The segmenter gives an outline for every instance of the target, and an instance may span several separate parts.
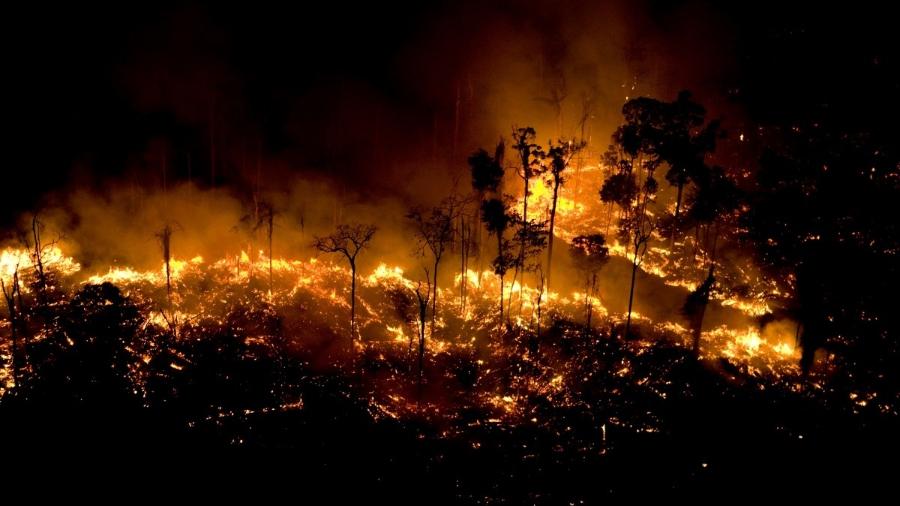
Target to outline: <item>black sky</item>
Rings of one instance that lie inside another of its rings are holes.
[[[361,3],[325,2],[289,6],[256,2],[223,6],[218,3],[125,2],[114,4],[19,5],[8,10],[5,16],[6,84],[4,111],[12,134],[7,137],[5,196],[2,207],[5,220],[36,205],[49,190],[70,184],[92,184],[145,167],[157,144],[162,144],[177,177],[185,178],[188,153],[195,173],[208,163],[210,103],[215,103],[223,159],[236,168],[257,152],[285,167],[319,171],[352,183],[369,181],[372,173],[433,156],[432,137],[446,130],[460,76],[476,75],[476,93],[490,93],[493,66],[523,57],[514,47],[534,44],[548,61],[562,53],[564,63],[593,61],[575,41],[595,37],[598,54],[609,44],[619,45],[598,61],[627,72],[640,66],[627,61],[632,47],[661,82],[644,92],[668,93],[691,87],[713,109],[750,124],[785,127],[804,122],[828,122],[876,136],[895,137],[900,87],[894,22],[887,10],[856,2],[842,6],[790,5],[780,2],[647,2],[606,7],[589,2],[498,2]],[[501,133],[487,118],[493,110],[477,102],[459,150]],[[562,69],[574,82],[581,73],[600,72],[586,64]],[[240,183],[240,173],[222,169],[222,182]],[[610,97],[608,116],[618,114]]]

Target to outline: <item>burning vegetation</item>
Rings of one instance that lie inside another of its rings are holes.
[[[530,125],[466,134],[467,118],[474,120],[476,85],[455,82],[452,112],[434,113],[429,174],[402,172],[408,143],[393,142],[397,162],[382,182],[366,171],[355,187],[340,179],[292,173],[263,149],[265,138],[244,139],[222,116],[241,115],[211,100],[200,162],[175,142],[151,144],[149,166],[155,181],[143,188],[132,174],[108,179],[100,189],[56,191],[11,226],[0,254],[0,283],[4,295],[0,335],[0,428],[30,444],[78,444],[73,434],[88,433],[88,441],[145,439],[164,445],[304,448],[323,469],[365,455],[359,480],[386,491],[432,488],[453,502],[591,502],[610,497],[643,497],[674,490],[685,495],[732,490],[750,476],[772,481],[790,470],[775,453],[819,456],[816,445],[859,438],[860,446],[838,444],[837,454],[865,454],[900,417],[892,289],[896,280],[897,229],[877,206],[897,196],[900,166],[892,140],[813,122],[784,127],[728,125],[686,90],[659,99],[641,95],[637,77],[623,83],[612,113],[599,111],[602,92],[588,89],[576,102],[553,50],[541,53],[541,102],[552,112]],[[374,105],[372,150],[363,155],[375,167],[389,166]],[[410,180],[405,192],[386,193],[398,173]],[[530,118],[518,94],[510,94],[521,119]],[[49,420],[63,416],[73,421],[61,432]],[[315,157],[340,166],[340,154]],[[615,119],[598,129],[597,115]]]

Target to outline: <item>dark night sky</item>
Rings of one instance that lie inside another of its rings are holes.
[[[194,167],[206,164],[210,95],[217,97],[222,143],[261,146],[266,158],[293,167],[310,167],[354,181],[403,155],[378,155],[377,143],[393,153],[430,151],[413,147],[429,144],[435,117],[447,118],[453,109],[453,81],[485,53],[504,55],[504,45],[535,42],[549,54],[572,52],[571,34],[596,29],[598,41],[622,28],[585,21],[606,11],[587,2],[432,2],[412,7],[371,2],[353,6],[341,2],[297,3],[291,8],[255,2],[229,7],[161,2],[122,2],[117,5],[17,6],[5,14],[6,84],[4,111],[13,135],[7,135],[4,219],[32,206],[50,189],[72,183],[86,184],[136,168],[160,138],[172,153],[193,153]],[[895,136],[898,99],[896,31],[886,7],[869,9],[859,2],[836,7],[785,6],[786,2],[650,2],[614,9],[626,35],[615,37],[643,48],[647,62],[663,61],[666,93],[688,86],[713,106],[727,102],[749,122],[786,126],[805,121],[826,121],[883,136]],[[494,132],[486,122],[464,140],[476,143]],[[183,178],[186,174],[184,156],[172,165]],[[490,81],[483,59],[480,82]],[[577,79],[583,68],[564,68]],[[236,165],[234,153],[221,155]],[[521,33],[522,41],[506,36]]]

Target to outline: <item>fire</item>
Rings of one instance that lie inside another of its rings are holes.
[[[389,282],[398,283],[405,286],[410,286],[414,288],[411,281],[404,277],[404,272],[402,268],[396,266],[394,267],[390,267],[384,263],[380,263],[372,273],[366,279],[368,283],[375,284]]]
[[[46,249],[42,258],[47,267],[73,284],[110,282],[155,308],[146,315],[147,324],[167,329],[206,320],[223,321],[237,288],[256,287],[274,310],[296,307],[296,297],[322,303],[305,305],[303,309],[341,333],[345,325],[344,308],[348,308],[350,270],[344,264],[322,259],[268,258],[266,251],[236,250],[220,258],[180,256],[149,270],[118,264],[83,276],[79,263],[55,246]],[[433,336],[427,328],[426,351],[431,354],[470,348],[494,339],[501,285],[497,276],[490,270],[469,269],[455,274],[452,283],[438,288],[438,312]],[[503,280],[503,308],[512,322],[524,329],[546,328],[548,315],[581,321],[588,301],[598,322],[622,323],[626,315],[610,311],[596,292],[590,297],[582,290],[561,292],[544,290],[532,274],[517,277],[510,274]],[[360,332],[366,339],[387,343],[403,351],[418,332],[409,320],[403,320],[385,299],[389,289],[415,292],[419,276],[409,276],[402,267],[381,260],[371,272],[358,272],[357,307]],[[770,326],[763,329],[722,326],[703,333],[702,355],[747,365],[751,372],[767,371],[779,375],[793,373],[799,352],[790,329]],[[586,164],[561,188],[557,204],[556,236],[566,241],[577,235],[600,232],[607,234],[610,255],[632,262],[633,249],[615,239],[616,211],[601,202],[596,193],[606,172],[601,166]],[[671,243],[665,237],[656,237],[639,265],[642,271],[660,279],[664,284],[694,290],[706,267],[704,258],[682,254],[691,247],[691,238]],[[739,296],[715,291],[711,296],[723,307],[732,308],[751,318],[772,312],[771,302],[762,295],[787,293],[783,287],[761,281],[758,273],[749,268],[739,271],[741,281],[754,289]],[[18,267],[20,273],[33,269],[31,251],[6,247],[0,254],[0,276],[8,280]],[[688,341],[689,331],[678,321],[655,321],[633,310],[631,320],[676,340]],[[547,219],[553,193],[540,181],[533,182],[529,199],[529,218]],[[566,379],[565,370],[547,376],[542,387],[532,387],[548,394],[564,390]],[[517,397],[493,394],[489,401],[508,415],[516,411]],[[159,288],[167,286],[167,274],[174,288],[169,300],[159,300]],[[462,305],[460,284],[466,284],[466,305]],[[624,374],[633,370],[624,365],[616,370]],[[6,373],[0,381],[9,381]],[[556,249],[565,255],[563,246]]]
[[[393,326],[389,325],[386,325],[386,330],[394,336],[394,341],[401,343],[408,343],[408,337],[406,336],[402,325]]]
[[[35,267],[33,251],[28,249],[7,247],[0,251],[0,275],[5,281],[9,281],[17,270],[20,274],[24,272],[33,270]],[[70,276],[80,271],[81,267],[79,263],[72,258],[64,254],[60,248],[54,245],[43,250],[41,254],[41,261],[46,267],[66,276]]]
[[[796,365],[799,358],[799,351],[793,341],[794,336],[788,334],[787,324],[780,322],[767,325],[761,332],[758,328],[748,327],[743,330],[736,330],[723,326],[703,333],[703,338],[707,351],[703,353],[708,356],[720,356],[738,363],[746,363],[752,367],[751,371],[760,374],[764,371],[778,375],[791,373],[796,371]]]

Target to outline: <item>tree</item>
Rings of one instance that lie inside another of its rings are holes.
[[[530,181],[535,177],[540,175],[543,171],[542,162],[545,156],[541,146],[535,143],[536,133],[532,127],[514,129],[512,136],[514,142],[513,146],[519,159],[518,176],[523,180],[523,199],[522,216],[527,218],[528,214],[528,199],[531,195],[530,188]]]
[[[21,230],[18,237],[22,245],[30,251],[30,256],[33,272],[33,277],[28,284],[36,294],[37,308],[40,313],[45,313],[50,302],[51,289],[55,286],[55,279],[52,272],[48,267],[47,260],[47,253],[54,248],[61,238],[59,237],[49,242],[44,241],[43,236],[46,226],[34,215],[31,221],[31,228],[30,233]]]
[[[585,286],[585,302],[586,326],[590,329],[591,323],[594,293],[597,293],[597,277],[600,271],[608,261],[609,257],[608,248],[605,244],[605,237],[601,234],[586,235],[578,236],[573,239],[570,245],[570,253],[577,269],[583,273]]]
[[[254,227],[254,231],[265,227],[268,247],[268,271],[269,291],[271,294],[273,287],[273,243],[274,221],[276,213],[273,206],[267,202],[262,202],[258,205],[259,209],[256,223]]]
[[[684,187],[690,182],[695,182],[705,174],[704,158],[715,149],[717,137],[722,135],[719,121],[713,121],[703,127],[706,111],[702,106],[691,100],[691,94],[687,91],[681,91],[675,101],[666,105],[668,113],[661,127],[661,141],[657,149],[662,160],[667,163],[669,168],[665,175],[666,180],[672,185],[677,187],[676,206],[674,214],[675,221],[679,219]]]
[[[524,273],[538,271],[541,267],[541,262],[537,260],[547,244],[547,222],[542,220],[525,220],[513,212],[511,221],[515,226],[515,232],[512,238],[513,243],[519,251],[519,255],[514,258],[513,266],[516,272],[523,274],[522,278],[524,282]],[[519,315],[521,316],[524,300],[521,288],[519,294]],[[512,315],[508,312],[507,317]]]
[[[407,217],[413,224],[417,239],[416,252],[421,258],[429,254],[432,262],[431,279],[430,286],[432,291],[431,302],[432,306],[431,327],[431,333],[434,334],[436,315],[436,305],[438,297],[438,270],[443,257],[453,240],[455,232],[455,224],[461,213],[466,201],[456,196],[451,196],[446,198],[437,206],[428,211],[420,207],[415,207],[408,212]]]
[[[471,172],[471,183],[476,195],[476,207],[475,214],[482,217],[482,207],[487,198],[502,198],[502,185],[505,172],[503,165],[505,153],[505,143],[501,138],[495,149],[493,156],[483,149],[479,149],[468,158],[468,162]],[[484,256],[484,242],[482,237],[483,227],[477,227],[477,235],[475,239],[478,249],[478,258],[479,264],[478,268],[479,282],[482,271],[482,263]]]
[[[697,187],[691,197],[685,225],[692,225],[696,227],[700,238],[699,228],[704,227],[703,240],[698,242],[698,246],[706,258],[708,272],[703,282],[687,296],[681,313],[687,318],[692,334],[692,348],[695,356],[699,357],[703,321],[707,305],[716,281],[715,272],[717,265],[717,254],[720,235],[724,224],[735,225],[735,211],[739,208],[740,196],[737,188],[721,167],[714,167],[701,172],[705,177],[696,179]]]
[[[347,259],[351,269],[351,294],[350,301],[351,307],[350,330],[350,339],[352,343],[356,335],[356,319],[355,315],[356,297],[356,288],[357,258],[360,252],[366,248],[372,239],[377,229],[374,225],[354,224],[340,224],[332,234],[324,237],[315,237],[313,247],[322,253],[340,253]]]
[[[504,236],[512,220],[507,202],[498,198],[492,198],[483,202],[481,206],[481,218],[489,233],[497,238],[497,255],[492,263],[494,273],[498,276],[500,285],[500,321],[502,321],[504,308],[503,297],[505,275],[514,262],[511,252],[511,244]]]
[[[532,223],[528,216],[528,199],[530,195],[530,181],[543,172],[542,162],[545,154],[540,146],[534,142],[536,135],[535,130],[531,127],[514,129],[512,136],[514,142],[513,146],[519,158],[519,176],[523,181],[523,201],[521,219],[517,221],[520,228],[519,236],[523,240],[519,241],[519,252],[515,266],[514,284],[522,267],[525,263],[526,249],[526,238],[530,236],[528,229]]]
[[[469,280],[468,282],[469,260],[474,248],[472,233],[472,220],[478,219],[466,212],[461,212],[459,218],[457,230],[460,259],[460,313],[466,315],[466,306]]]
[[[573,157],[587,145],[583,140],[578,142],[561,140],[555,145],[551,142],[547,154],[550,160],[548,173],[550,177],[545,182],[552,190],[552,199],[550,213],[547,250],[548,254],[546,278],[546,288],[549,292],[551,283],[555,222],[559,191],[565,180],[563,173],[567,168]]]
[[[649,242],[658,227],[659,219],[653,214],[648,212],[648,208],[653,202],[659,186],[653,175],[662,162],[658,147],[662,140],[661,126],[665,117],[665,106],[657,100],[646,98],[636,98],[623,105],[623,112],[626,122],[617,129],[612,138],[613,143],[605,155],[606,162],[616,171],[606,179],[600,193],[603,202],[618,204],[624,216],[619,220],[619,235],[632,251],[632,272],[628,300],[628,309],[624,336],[629,336],[637,271],[647,250]]]
[[[900,160],[895,145],[895,136],[879,137],[868,131],[858,132],[831,124],[810,121],[791,128],[782,144],[763,153],[755,179],[756,189],[748,195],[748,211],[742,216],[741,231],[746,243],[752,245],[755,256],[767,276],[783,280],[784,306],[798,323],[802,367],[805,373],[812,367],[816,351],[824,347],[840,351],[843,359],[853,363],[854,379],[866,377],[870,382],[896,382],[900,354],[896,345],[896,298],[892,296],[899,280],[896,257],[900,242],[896,219],[888,219],[898,201],[897,167]]]
[[[493,157],[483,149],[479,149],[468,158],[468,163],[471,169],[472,185],[473,189],[478,193],[480,200],[484,199],[485,195],[499,192],[504,174],[503,164],[505,149],[505,142],[501,139],[496,148]]]
[[[425,337],[428,304],[430,295],[432,289],[430,285],[430,276],[427,267],[422,270],[424,270],[426,281],[426,289],[422,291],[422,281],[418,282],[414,293],[417,301],[418,315],[418,334],[419,338],[418,343],[418,384],[421,385],[423,377],[424,365]]]
[[[681,310],[682,315],[687,318],[692,334],[692,350],[695,356],[699,358],[703,319],[715,281],[712,266],[706,279],[694,290],[689,293]]]
[[[159,240],[162,251],[166,276],[167,301],[171,304],[171,238],[173,234],[173,229],[171,225],[167,224],[156,234],[157,239]]]

